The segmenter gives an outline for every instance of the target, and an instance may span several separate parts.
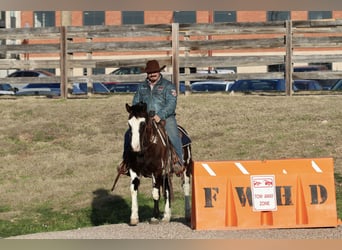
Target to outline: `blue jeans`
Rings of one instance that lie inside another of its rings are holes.
[[[166,123],[165,128],[171,142],[171,143],[175,149],[176,153],[180,160],[183,165],[183,157],[182,144],[175,116],[171,116],[166,119]]]
[[[166,119],[166,123],[165,128],[170,140],[170,141],[174,148],[177,155],[182,163],[183,163],[183,155],[181,138],[180,137],[175,116],[171,116]],[[124,150],[123,157],[125,157],[125,153],[129,150],[130,146],[130,132],[131,131],[127,130],[124,137]]]

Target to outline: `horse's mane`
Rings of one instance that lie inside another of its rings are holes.
[[[134,105],[130,106],[126,103],[126,110],[128,111],[129,115],[129,119],[134,116],[139,117],[146,117],[144,118],[148,119],[147,106],[147,104],[143,102],[140,102]]]

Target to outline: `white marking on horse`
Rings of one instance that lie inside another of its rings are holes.
[[[141,151],[140,138],[140,125],[143,121],[144,123],[146,119],[141,117],[140,118],[132,117],[132,118],[128,120],[129,126],[130,124],[132,134],[131,145],[133,151],[135,152],[139,152]]]
[[[152,196],[154,200],[159,200],[160,196],[159,198],[159,189],[155,187],[156,181],[154,175],[152,175],[152,185],[153,187],[152,192]]]
[[[171,218],[171,214],[170,199],[170,195],[169,190],[166,190],[166,199],[165,203],[163,219],[161,220],[164,222],[170,222]]]
[[[135,178],[139,179],[139,178],[135,172],[131,169],[129,169],[131,180],[130,190],[131,192],[131,203],[132,201],[131,212],[130,223],[131,225],[135,225],[139,223],[138,208],[137,192],[138,192],[135,188],[133,182]]]

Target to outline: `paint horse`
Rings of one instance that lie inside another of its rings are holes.
[[[151,219],[151,223],[158,223],[160,214],[159,204],[161,193],[163,194],[165,200],[165,204],[163,216],[161,222],[169,222],[171,218],[171,202],[173,198],[172,181],[173,174],[181,177],[183,189],[185,197],[185,216],[188,221],[190,218],[190,176],[193,163],[191,153],[191,139],[185,144],[183,139],[189,139],[185,130],[179,126],[179,130],[183,143],[183,157],[185,169],[180,173],[173,173],[173,166],[175,160],[176,154],[170,142],[164,127],[165,121],[156,123],[148,113],[146,103],[141,103],[131,106],[126,103],[126,109],[129,114],[128,122],[130,129],[130,149],[124,156],[123,160],[118,169],[119,173],[124,173],[130,176],[131,204],[131,208],[130,225],[135,225],[139,224],[138,205],[137,195],[141,177],[152,178],[152,195],[154,202],[153,215]],[[114,189],[118,176],[114,183],[112,190]]]

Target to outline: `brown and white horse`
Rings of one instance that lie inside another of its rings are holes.
[[[147,106],[144,102],[131,106],[126,103],[126,109],[129,114],[128,122],[130,129],[130,149],[124,157],[122,165],[126,169],[126,174],[130,176],[131,208],[130,225],[136,225],[139,223],[138,204],[138,199],[137,195],[141,177],[147,177],[152,179],[152,195],[154,202],[153,215],[150,222],[158,222],[160,213],[159,205],[161,190],[165,199],[165,204],[162,222],[169,222],[171,218],[171,201],[173,195],[171,178],[173,174],[172,165],[174,162],[174,150],[169,141],[162,122],[158,123],[152,120],[147,111]],[[182,178],[182,184],[185,197],[185,215],[186,219],[190,220],[190,176],[193,163],[191,155],[191,144],[183,145],[183,154],[185,169],[179,176]]]

